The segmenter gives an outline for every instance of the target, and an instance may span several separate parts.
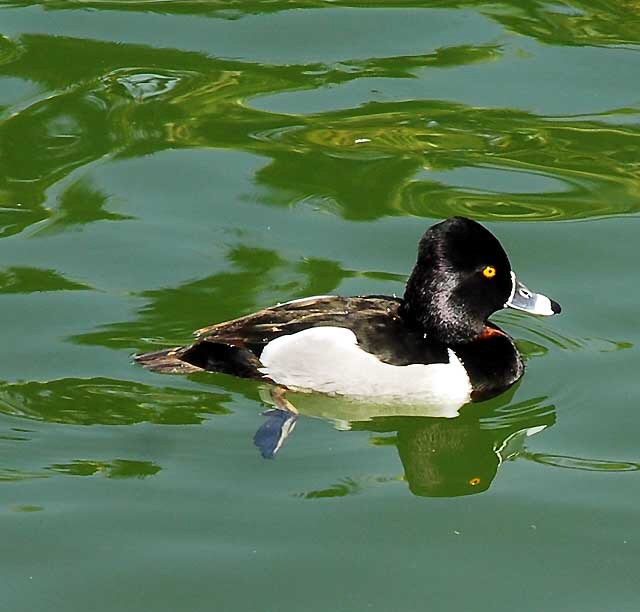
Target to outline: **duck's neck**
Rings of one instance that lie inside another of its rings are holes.
[[[398,310],[398,314],[408,326],[419,329],[428,340],[441,342],[446,345],[466,344],[480,338],[486,325],[486,321],[477,321],[462,310],[449,307],[445,304],[440,304],[425,300],[423,295],[419,301],[414,294],[410,291],[408,286],[404,296],[403,301]]]

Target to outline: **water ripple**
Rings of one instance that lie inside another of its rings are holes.
[[[56,203],[46,203],[49,189],[76,171],[117,158],[137,157],[173,148],[229,149],[257,154],[270,160],[254,177],[266,195],[256,200],[268,206],[289,206],[315,200],[333,214],[358,221],[403,214],[438,218],[460,213],[479,219],[524,221],[581,219],[640,212],[640,164],[635,153],[640,129],[631,119],[640,113],[636,108],[613,109],[588,116],[543,116],[507,108],[488,109],[443,100],[369,101],[361,106],[308,114],[278,113],[254,107],[267,95],[335,86],[372,76],[394,79],[415,77],[415,68],[457,66],[500,58],[500,46],[455,46],[419,56],[351,60],[330,64],[292,64],[284,67],[212,58],[189,52],[159,50],[101,42],[26,34],[19,40],[20,61],[0,62],[0,74],[38,82],[48,92],[32,103],[9,110],[0,124],[0,138],[8,144],[0,154],[3,172],[0,176],[0,231],[7,236],[49,216]],[[69,80],[62,58],[102,57],[75,69],[81,77]],[[318,189],[332,184],[331,198],[326,198]],[[0,47],[19,48],[3,39]]]
[[[17,60],[22,52],[20,46],[10,39],[4,36],[0,35],[0,65],[11,63]]]

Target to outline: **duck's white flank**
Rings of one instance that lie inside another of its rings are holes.
[[[468,376],[461,362],[452,350],[448,350],[449,364],[415,364],[404,366],[396,366],[379,361],[375,356],[361,349],[353,332],[344,328],[327,326],[310,328],[298,333],[277,338],[266,345],[260,357],[263,367],[261,371],[273,381],[291,388],[372,399],[389,400],[394,399],[462,405],[470,400],[471,386]]]

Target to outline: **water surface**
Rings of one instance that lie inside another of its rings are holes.
[[[639,477],[637,232],[639,227],[640,11],[636,3],[267,1],[143,2],[0,2],[0,304],[5,355],[0,382],[0,510],[5,522],[5,605],[12,610],[307,610],[418,610],[636,611],[640,593],[637,585]],[[517,312],[500,312],[494,319],[516,338],[529,363],[522,383],[493,401],[465,407],[458,419],[396,413],[321,397],[300,398],[300,419],[274,460],[264,460],[251,441],[269,406],[260,385],[215,374],[173,378],[145,371],[131,363],[132,354],[189,341],[191,330],[285,300],[316,294],[401,293],[424,228],[455,213],[479,219],[501,238],[521,279],[563,304],[563,316],[539,320]]]

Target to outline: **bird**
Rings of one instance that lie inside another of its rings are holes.
[[[286,392],[313,392],[372,401],[425,403],[454,406],[495,397],[516,383],[524,374],[524,361],[511,337],[488,319],[493,313],[508,307],[547,317],[561,312],[560,304],[543,295],[530,291],[513,273],[507,254],[496,237],[480,223],[457,215],[430,226],[419,241],[417,258],[402,297],[379,295],[352,296],[322,295],[288,301],[233,320],[217,323],[195,331],[194,343],[134,356],[135,361],[151,371],[176,374],[210,371],[271,383],[276,407],[295,413],[295,409],[286,398]]]

